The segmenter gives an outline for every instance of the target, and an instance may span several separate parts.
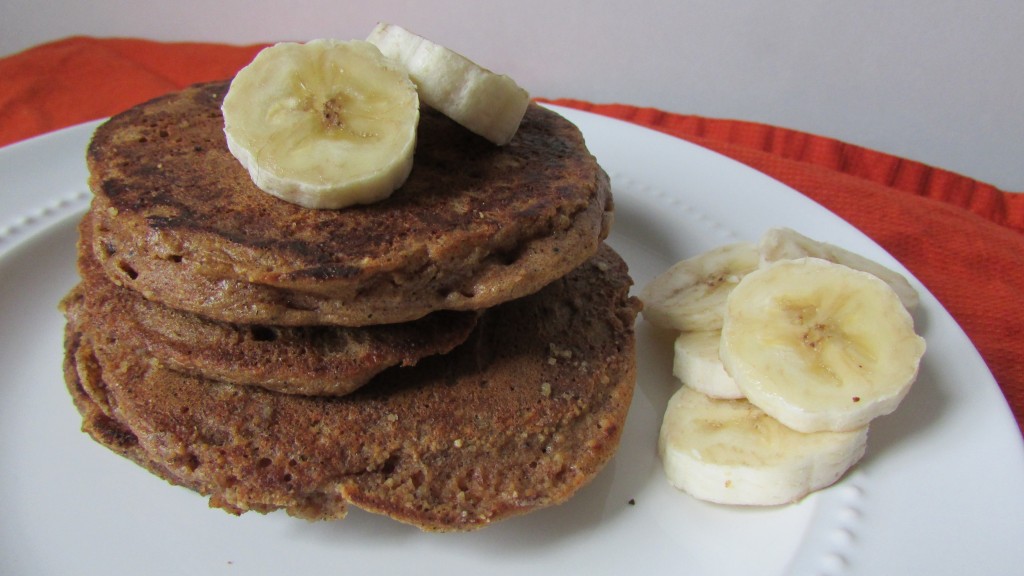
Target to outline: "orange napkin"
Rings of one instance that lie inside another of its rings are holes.
[[[618,118],[683,138],[743,162],[791,186],[841,216],[886,248],[929,288],[957,320],[980,351],[1011,405],[1020,427],[1024,422],[1024,195],[1008,193],[951,172],[819,136],[749,122],[673,114],[649,108],[561,99],[548,101]],[[0,145],[89,120],[109,116],[139,102],[195,82],[230,77],[265,45],[241,46],[193,43],[161,43],[136,39],[103,39],[76,37],[45,44],[0,60]]]

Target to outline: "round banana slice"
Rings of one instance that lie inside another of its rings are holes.
[[[384,57],[374,45],[363,41],[344,42],[324,39],[304,43],[279,43],[260,52],[251,63],[237,73],[223,101],[224,129],[229,150],[246,167],[254,183],[261,189],[284,200],[310,208],[338,208],[384,200],[405,182],[412,168],[420,104],[415,86],[402,68]]]
[[[768,506],[794,502],[814,491],[832,485],[865,454],[868,430],[864,427],[847,432],[800,433],[784,426],[747,401],[713,399],[684,385],[675,393],[667,406],[659,436],[659,451],[666,476],[672,485],[699,499],[722,504]]]
[[[746,274],[758,268],[760,256],[755,243],[742,242],[722,246],[678,262],[646,285],[641,292],[640,298],[644,303],[643,316],[651,323],[662,328],[684,331],[709,331],[720,330],[727,296]]]
[[[529,93],[520,87],[509,76],[496,74],[453,51],[392,24],[379,23],[366,39],[377,46],[384,55],[401,63],[417,86],[421,100],[427,105],[438,110],[464,127],[498,145],[507,144],[517,131],[530,101]]]
[[[719,354],[721,335],[720,331],[682,332],[675,340],[674,351],[673,374],[684,384],[710,397],[722,399],[737,399],[745,397],[734,380],[725,370]]]
[[[749,401],[794,430],[805,432],[850,430],[864,426],[872,419],[894,411],[916,378],[926,341],[915,333],[913,320],[891,287],[874,275],[815,257],[780,261],[746,275],[728,296],[719,353],[725,367]]]
[[[774,228],[765,232],[758,245],[762,263],[766,265],[779,260],[812,257],[824,259],[875,275],[890,285],[908,310],[912,311],[919,305],[919,296],[916,290],[903,275],[861,255],[831,244],[809,238],[789,228]]]

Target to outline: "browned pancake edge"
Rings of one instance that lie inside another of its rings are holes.
[[[591,257],[608,233],[614,211],[609,179],[588,150],[579,129],[553,111],[531,104],[516,136],[508,146],[495,147],[431,109],[422,110],[414,168],[406,184],[385,201],[339,210],[308,210],[260,192],[226,148],[219,105],[227,85],[226,81],[195,86],[133,108],[111,119],[96,131],[87,153],[94,199],[94,251],[110,278],[166,304],[225,321],[242,323],[362,325],[410,321],[438,309],[461,310],[482,309],[534,292]]]
[[[446,353],[467,339],[476,322],[478,312],[438,311],[412,322],[360,327],[345,327],[332,325],[288,326],[232,324],[213,320],[148,300],[136,291],[115,285],[102,271],[91,250],[92,229],[87,215],[80,226],[79,269],[82,278],[80,310],[71,311],[89,316],[80,324],[88,328],[95,346],[118,346],[143,350],[154,359],[175,369],[234,384],[259,386],[280,392],[311,395],[344,395],[366,384],[372,377],[393,366],[410,366],[427,356]]]

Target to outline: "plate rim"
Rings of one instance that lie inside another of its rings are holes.
[[[45,194],[40,195],[39,202],[29,213],[17,215],[12,225],[6,220],[0,220],[0,263],[5,262],[14,251],[29,244],[36,235],[46,231],[85,208],[90,196],[83,181],[82,185],[86,192],[78,191],[69,196],[50,197]],[[836,218],[842,219],[824,207],[803,195],[798,191],[757,170],[721,154],[698,145],[627,121],[587,111],[559,106],[549,106],[571,120],[575,117],[584,118],[588,121],[631,130],[640,130],[669,142],[685,145],[719,157],[736,166],[754,173],[759,177],[771,180]],[[77,143],[106,119],[99,119],[40,135],[24,141],[0,148],[0,162],[11,155],[16,155],[38,147],[47,148],[69,140]],[[956,337],[967,344],[985,370],[992,386],[1001,391],[976,348],[955,320],[936,298],[893,257],[869,237],[855,229],[855,233],[874,246],[901,269],[930,300],[946,315],[959,332]],[[1004,418],[1008,418],[1017,429],[1008,403],[1003,395]],[[802,567],[811,560],[795,557],[792,568]],[[1018,443],[1019,459],[1024,463],[1024,440]],[[825,555],[825,562],[836,562],[831,549]],[[853,497],[845,492],[843,498]],[[1017,440],[1021,440],[1020,434],[1015,434]],[[840,558],[843,554],[835,552]],[[84,158],[80,161],[84,167]]]

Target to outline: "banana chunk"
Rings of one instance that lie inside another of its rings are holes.
[[[677,263],[648,283],[641,292],[640,298],[644,303],[643,314],[646,320],[659,327],[683,331],[712,331],[721,330],[726,299],[731,291],[745,275],[757,269],[759,265],[760,256],[756,245],[749,242],[741,242],[718,247]]]
[[[517,131],[530,101],[529,93],[520,87],[509,76],[496,74],[451,50],[392,24],[379,23],[366,39],[377,46],[383,54],[404,66],[419,90],[419,96],[426,105],[438,110],[464,127],[498,145],[507,144]]]
[[[363,41],[344,42],[324,39],[304,43],[279,43],[262,51],[234,77],[222,105],[228,149],[248,171],[255,185],[269,194],[308,208],[335,208],[371,203],[386,198],[404,183],[411,172],[419,117],[419,98],[415,86],[404,69],[384,57],[374,45]]]
[[[721,331],[682,332],[675,340],[674,349],[673,374],[685,385],[713,398],[726,399],[739,399],[744,397],[742,392],[736,384],[734,379],[726,372],[719,354]]]
[[[699,499],[722,504],[767,506],[791,503],[814,491],[832,485],[865,454],[868,428],[864,427],[846,432],[822,432],[807,434],[794,431],[779,423],[745,400],[725,400],[713,399],[684,385],[669,400],[660,432],[658,447],[666,477],[672,485]]]
[[[926,341],[915,333],[913,319],[891,287],[874,275],[815,257],[780,261],[750,273],[731,292],[727,300],[720,349],[721,361],[749,401],[785,425],[800,432],[845,431],[865,426],[872,419],[894,411],[916,378]]]
[[[824,259],[875,275],[890,285],[908,310],[912,311],[919,305],[919,296],[916,290],[903,275],[863,256],[834,245],[809,238],[789,228],[775,228],[766,231],[760,240],[758,247],[761,257],[762,264],[766,265],[781,260],[811,257]]]

